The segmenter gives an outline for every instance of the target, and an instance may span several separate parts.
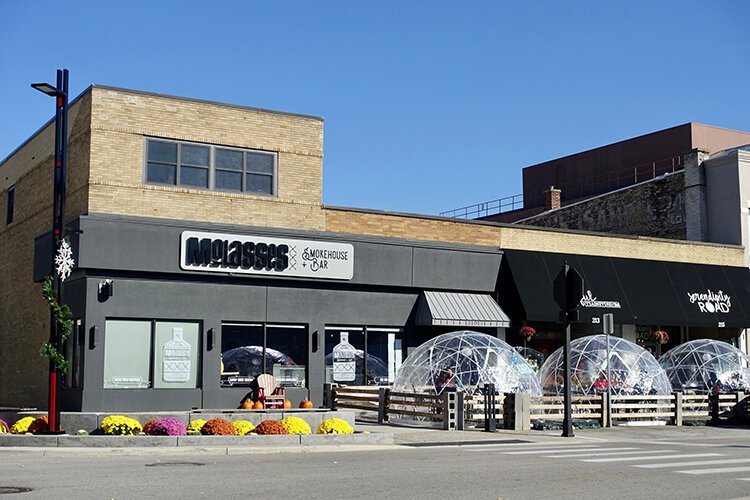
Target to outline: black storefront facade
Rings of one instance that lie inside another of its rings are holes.
[[[441,333],[467,328],[503,337],[509,322],[496,303],[497,280],[503,253],[497,248],[327,233],[96,214],[83,215],[70,226],[76,267],[65,283],[65,300],[74,312],[74,333],[64,346],[71,366],[60,395],[64,411],[126,411],[237,407],[248,392],[255,374],[272,373],[293,403],[310,396],[317,405],[322,402],[323,383],[333,381],[332,350],[345,337],[359,351],[355,373],[344,384],[385,384],[392,381],[395,371],[412,348]],[[48,263],[44,236],[36,240],[35,279],[41,279]]]
[[[750,325],[750,272],[747,268],[607,257],[512,250],[505,250],[500,275],[500,304],[509,313],[514,324],[530,324],[539,334],[528,346],[549,354],[560,345],[561,327],[557,324],[559,312],[550,290],[555,277],[566,262],[580,273],[584,280],[584,296],[579,305],[580,321],[572,325],[573,338],[602,332],[601,317],[606,313],[613,314],[617,335],[638,343],[658,355],[680,343],[700,338],[712,338],[737,344],[744,329]],[[655,330],[666,330],[671,339],[665,346],[660,344],[652,337]],[[514,343],[515,329],[510,331],[508,341]]]
[[[741,268],[536,252],[326,232],[302,231],[102,214],[83,215],[70,226],[76,267],[64,284],[66,301],[74,312],[74,333],[64,347],[71,366],[60,395],[66,411],[144,411],[237,407],[251,389],[253,378],[260,373],[271,373],[293,403],[308,397],[320,405],[324,383],[384,385],[391,383],[400,364],[414,347],[443,332],[469,329],[499,336],[512,345],[521,345],[518,328],[527,323],[539,332],[528,346],[549,354],[561,345],[562,334],[551,283],[565,260],[584,276],[586,294],[580,305],[581,321],[573,325],[573,337],[601,333],[601,314],[613,312],[617,335],[639,342],[655,353],[694,338],[719,338],[733,343],[750,321],[749,270]],[[333,371],[333,350],[345,339],[359,352],[349,378]],[[48,265],[44,236],[36,240],[35,279],[41,279]],[[653,345],[649,335],[657,328],[667,330],[671,338],[667,346]]]

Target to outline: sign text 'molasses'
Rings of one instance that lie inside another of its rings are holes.
[[[184,270],[195,271],[304,277],[350,280],[353,275],[354,250],[351,244],[230,234],[184,231],[181,236],[180,267]]]

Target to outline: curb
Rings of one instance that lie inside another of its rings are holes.
[[[207,448],[220,447],[292,447],[344,445],[394,445],[394,433],[360,433],[349,435],[337,434],[315,435],[277,435],[259,436],[255,435],[239,436],[127,436],[23,435],[0,434],[0,453],[3,447],[22,448],[153,448],[205,447]]]

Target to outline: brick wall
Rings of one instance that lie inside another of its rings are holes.
[[[46,409],[48,361],[39,354],[40,345],[49,338],[49,310],[41,296],[41,285],[33,282],[33,255],[34,237],[51,230],[52,218],[52,182],[54,139],[54,122],[32,139],[19,151],[0,166],[1,178],[9,177],[8,184],[15,184],[15,200],[14,221],[9,227],[5,226],[5,209],[7,202],[7,184],[0,193],[0,211],[3,215],[0,227],[0,299],[0,395],[0,406],[31,405]],[[86,211],[88,167],[90,100],[85,96],[71,106],[69,113],[68,178],[66,221],[73,220]]]
[[[342,208],[325,208],[326,231],[421,240],[436,241],[453,243],[482,245],[496,247],[500,247],[500,232],[496,226],[447,219],[429,218],[397,214],[349,210]]]
[[[322,211],[322,122],[314,118],[103,88],[93,87],[93,96],[89,211],[138,216],[149,216],[214,222],[320,230],[325,226]],[[144,184],[142,180],[144,165],[144,140],[146,136],[278,152],[278,197],[259,196]]]
[[[683,171],[670,175],[574,204],[521,221],[520,224],[537,226],[631,235],[635,235],[683,240],[686,239],[684,192],[684,176]]]
[[[742,266],[744,255],[741,247],[650,238],[646,237],[571,232],[517,225],[501,225],[415,216],[333,208],[325,208],[327,231],[432,241],[492,246],[504,249],[511,249],[656,260],[737,266]]]

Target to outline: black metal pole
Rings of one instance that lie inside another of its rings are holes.
[[[565,326],[565,340],[563,361],[565,369],[564,398],[564,411],[563,430],[562,437],[574,437],[572,422],[572,406],[571,383],[570,354],[570,340],[571,332],[570,323],[566,321]]]
[[[50,271],[54,277],[53,285],[58,304],[63,304],[63,295],[60,277],[55,268],[55,259],[64,236],[64,219],[67,159],[67,125],[68,87],[69,71],[65,70],[57,70],[55,104],[56,108],[55,121],[55,144],[53,172],[53,216],[51,262],[51,267]],[[53,361],[50,359],[49,372],[49,405],[48,414],[49,432],[54,433],[60,433],[60,411],[58,397],[62,374]],[[50,342],[60,353],[62,350],[59,326],[53,313],[51,313],[50,324]]]
[[[565,306],[563,313],[563,322],[565,329],[565,338],[563,354],[564,374],[564,413],[562,437],[574,437],[572,422],[572,406],[571,383],[570,352],[570,344],[571,334],[570,323],[568,315],[568,308]],[[566,261],[563,266],[563,271],[567,282],[567,278],[570,268]],[[565,300],[564,302],[567,306],[568,292],[566,285],[565,290]]]

